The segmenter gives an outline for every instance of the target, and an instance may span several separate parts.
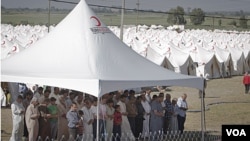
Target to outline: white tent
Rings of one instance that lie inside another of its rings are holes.
[[[149,61],[130,49],[115,36],[98,18],[87,5],[84,1],[81,1],[71,13],[62,21],[55,28],[52,32],[42,39],[37,42],[31,47],[22,52],[2,61],[2,81],[21,82],[37,84],[36,83],[73,89],[88,93],[98,97],[106,93],[114,90],[146,86],[166,85],[170,86],[174,85],[190,87],[199,89],[203,89],[202,80],[197,77],[193,77],[174,73],[163,68]]]
[[[166,57],[173,65],[175,69],[175,72],[188,75],[196,75],[196,66],[195,68],[194,62],[191,57],[189,53],[184,52],[178,48],[174,45],[172,44],[168,51],[166,55]]]
[[[217,78],[221,77],[220,67],[219,62],[216,57],[214,53],[206,50],[205,49],[201,47],[197,47],[196,50],[197,51],[190,52],[190,55],[195,62],[198,62],[198,68],[196,69],[197,73],[197,75],[201,75],[201,73],[204,77],[211,78]]]
[[[223,77],[226,77],[231,76],[231,75],[233,71],[233,61],[231,55],[231,53],[229,51],[222,49],[218,47],[214,47],[214,52],[217,59],[222,65],[220,68],[221,68],[221,73]]]
[[[156,48],[153,48],[149,46],[147,49],[147,54],[146,58],[151,61],[158,65],[163,67],[164,68],[165,68],[174,72],[174,70],[175,70],[173,65],[171,63],[165,56],[165,55],[159,53],[159,51],[156,51]]]
[[[5,107],[6,105],[6,97],[4,92],[1,86],[0,96],[1,100],[1,106]]]
[[[157,65],[154,63],[139,55],[128,47],[107,28],[87,5],[85,0],[81,0],[79,3],[66,18],[59,23],[48,35],[34,44],[30,47],[19,53],[1,61],[1,76],[2,82],[17,82],[49,85],[72,89],[88,93],[93,95],[99,97],[108,92],[116,90],[149,86],[155,86],[159,85],[170,86],[176,85],[177,86],[191,87],[203,90],[203,83],[204,79],[194,76],[189,76],[175,73]],[[204,126],[204,117],[202,123]]]
[[[233,75],[241,75],[245,73],[246,70],[247,72],[247,68],[245,60],[244,52],[236,48],[232,47],[227,47],[227,48],[231,54],[234,68]]]

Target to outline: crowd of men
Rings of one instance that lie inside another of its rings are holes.
[[[12,135],[10,139],[12,141],[20,141],[24,136],[28,141],[45,140],[74,140],[77,138],[83,140],[87,140],[88,135],[92,135],[94,140],[95,140],[99,134],[99,139],[104,137],[118,141],[122,138],[122,133],[129,134],[130,139],[133,140],[140,138],[149,138],[151,134],[163,134],[169,131],[177,131],[183,134],[185,119],[186,121],[186,111],[188,107],[186,100],[187,95],[185,94],[178,98],[171,98],[170,94],[161,92],[152,94],[150,89],[143,91],[139,94],[136,94],[134,90],[127,90],[111,92],[103,95],[99,99],[91,95],[73,90],[63,89],[56,87],[39,87],[33,92],[28,90],[23,96],[19,95],[16,100],[11,105],[13,125]]]

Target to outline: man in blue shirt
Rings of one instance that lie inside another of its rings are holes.
[[[71,105],[70,109],[67,113],[66,117],[68,121],[69,136],[69,140],[73,139],[71,138],[75,139],[76,137],[77,130],[76,130],[78,126],[79,120],[77,112],[77,105],[74,101]]]

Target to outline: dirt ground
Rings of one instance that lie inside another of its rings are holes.
[[[231,77],[233,78],[218,79],[208,80],[207,85],[205,99],[205,127],[206,131],[213,131],[216,133],[220,134],[221,130],[221,126],[224,124],[239,124],[250,125],[250,94],[244,94],[244,87],[242,83],[242,76]],[[196,89],[173,86],[168,88],[168,90],[164,93],[170,93],[173,99],[175,97],[177,98],[181,96],[181,94],[186,93],[188,94],[187,101],[189,106],[189,110],[187,113],[187,117],[185,125],[185,131],[197,131],[201,130],[201,100],[198,95],[198,90]],[[11,135],[12,125],[12,121],[10,108],[1,108],[1,141],[8,141]]]

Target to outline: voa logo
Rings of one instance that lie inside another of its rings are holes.
[[[246,136],[246,133],[244,129],[226,129],[226,132],[228,136]]]

